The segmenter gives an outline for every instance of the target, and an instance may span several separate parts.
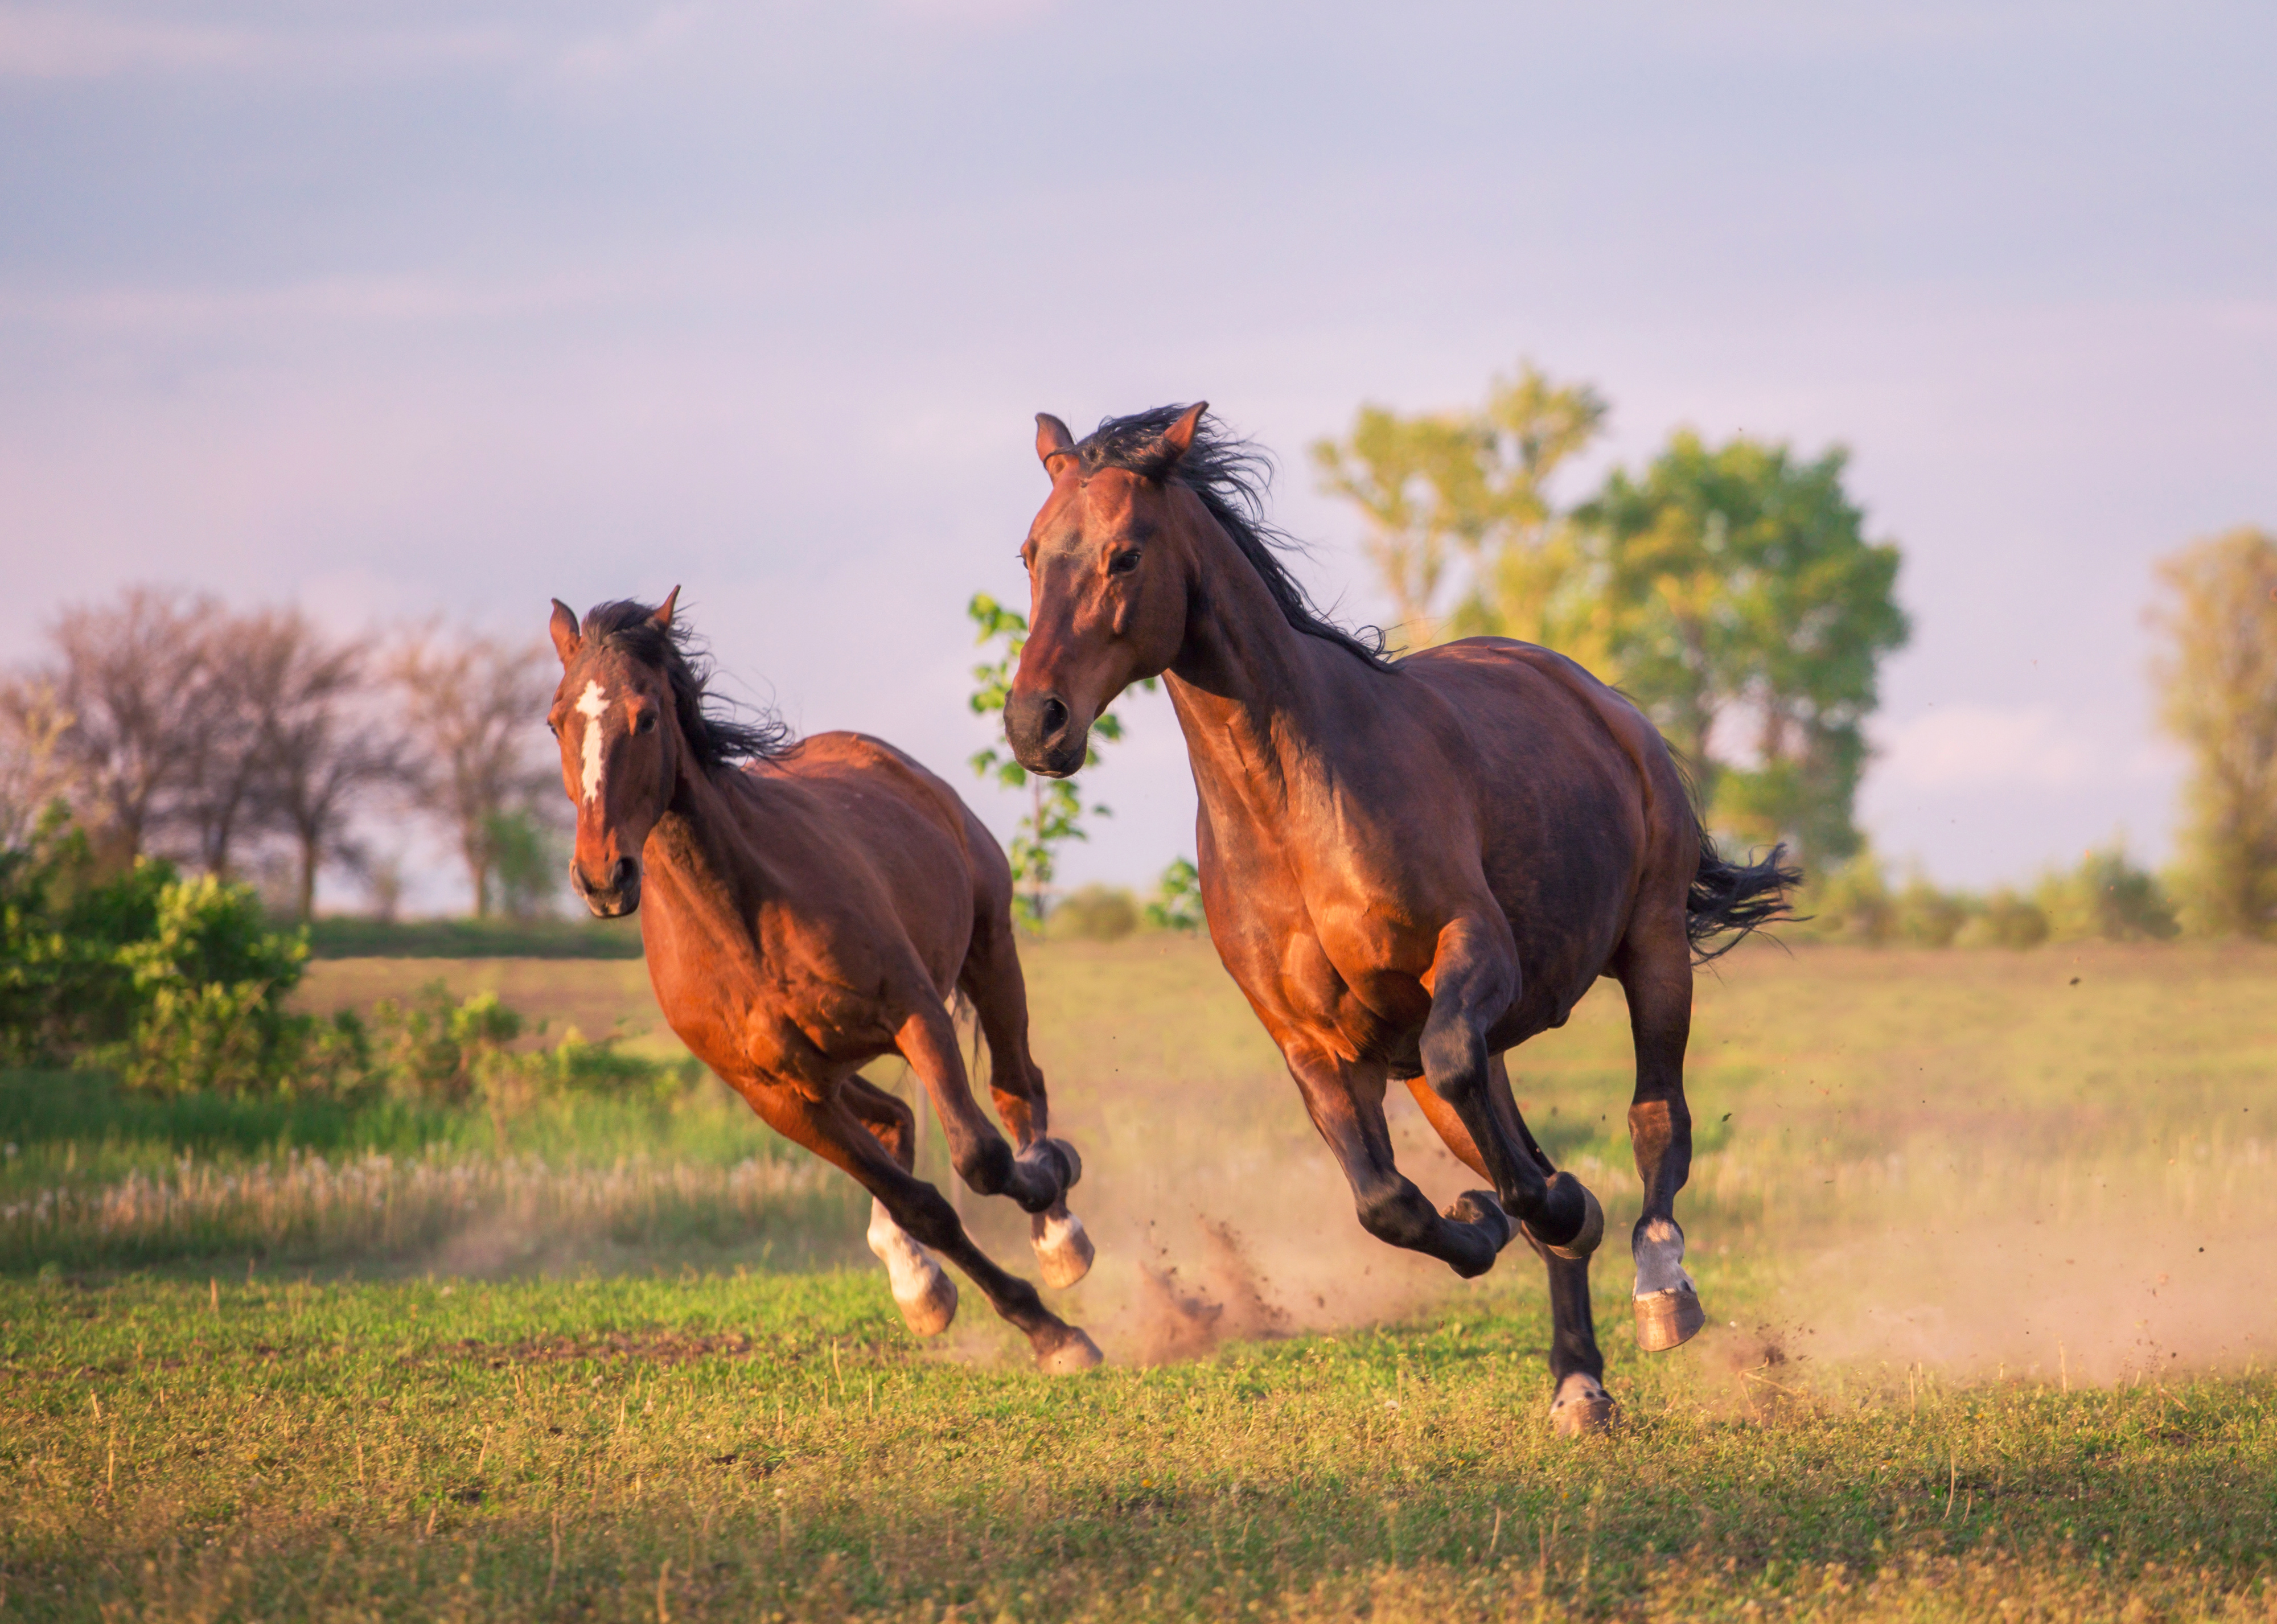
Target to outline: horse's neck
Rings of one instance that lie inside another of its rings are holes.
[[[651,830],[644,852],[652,893],[666,910],[707,927],[707,934],[743,934],[749,930],[748,905],[755,890],[765,890],[767,878],[750,859],[750,851],[764,849],[765,842],[731,838],[746,831],[763,797],[737,795],[729,786],[716,782],[700,766],[684,760],[671,804]]]
[[[1211,575],[1207,590],[1194,593],[1185,642],[1166,678],[1205,804],[1239,802],[1265,817],[1286,809],[1294,785],[1326,771],[1339,743],[1323,719],[1370,698],[1356,690],[1383,677],[1327,641],[1302,634],[1289,624],[1268,588],[1234,544],[1212,523],[1205,545]]]

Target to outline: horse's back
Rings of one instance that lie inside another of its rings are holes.
[[[975,910],[1004,905],[1009,896],[1009,865],[994,838],[949,785],[905,752],[884,740],[857,732],[835,731],[808,736],[793,752],[752,767],[755,777],[791,783],[828,813],[847,860],[873,868],[906,916],[914,903],[927,913],[962,917],[952,953],[960,963],[971,914],[948,903],[946,893],[955,890],[961,903]]]

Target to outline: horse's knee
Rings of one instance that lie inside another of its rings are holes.
[[[1372,1183],[1355,1190],[1356,1212],[1362,1227],[1374,1237],[1392,1245],[1413,1247],[1420,1241],[1433,1215],[1428,1203],[1407,1180],[1397,1177]]]
[[[956,1149],[952,1160],[959,1178],[974,1192],[986,1196],[1001,1193],[1011,1179],[1015,1159],[1011,1147],[1002,1137],[992,1132]]]

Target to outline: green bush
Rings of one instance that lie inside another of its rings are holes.
[[[1987,947],[2022,949],[2036,947],[2047,941],[2050,922],[2039,905],[2005,886],[1991,892],[1973,913],[1956,937],[1956,944],[1967,948]]]
[[[1183,857],[1172,860],[1158,879],[1154,900],[1149,902],[1144,910],[1146,922],[1154,928],[1190,932],[1200,931],[1206,922],[1199,893],[1198,867],[1192,861]]]
[[[2036,889],[2034,900],[2046,918],[2050,937],[2058,941],[2099,939],[2119,942],[2171,939],[2179,932],[2174,911],[2156,875],[2131,865],[2121,845],[2088,853],[2075,870],[2047,875]]]
[[[1110,942],[1128,937],[1137,930],[1141,919],[1137,903],[1127,890],[1093,883],[1062,898],[1051,911],[1050,923],[1053,934],[1084,940]]]
[[[308,956],[304,939],[268,930],[256,892],[209,877],[169,880],[160,888],[148,935],[118,945],[114,959],[127,973],[136,1010],[125,1040],[84,1050],[84,1059],[115,1071],[130,1086],[161,1094],[191,1092],[250,1093],[290,1082],[306,1055],[317,1022],[286,1012],[281,1002],[298,984]]]

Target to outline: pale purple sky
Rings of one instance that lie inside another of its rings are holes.
[[[964,710],[971,590],[1025,601],[1013,549],[1045,487],[1030,447],[1038,408],[1072,422],[1199,396],[1280,454],[1279,518],[1318,544],[1308,577],[1362,618],[1381,606],[1354,552],[1355,520],[1314,489],[1304,447],[1369,400],[1411,409],[1464,404],[1522,357],[1599,386],[1616,408],[1605,459],[1641,460],[1677,425],[1848,447],[1872,533],[1902,542],[1915,642],[1889,666],[1863,818],[1885,852],[1954,883],[2023,878],[2124,828],[2140,855],[2165,853],[2177,765],[2150,725],[2143,621],[2152,559],[2200,533],[2277,517],[2277,18],[2261,5],[1079,6],[1032,0],[787,5],[82,4],[0,7],[0,512],[11,590],[0,603],[0,660],[25,658],[56,607],[147,579],[303,605],[342,629],[441,610],[536,637],[549,599],[658,594],[677,580],[727,668],[802,726],[879,731],[955,778],[987,729]],[[1068,874],[1139,882],[1192,844],[1192,788],[1165,703],[1132,702],[1131,736],[1096,782],[1116,811]],[[1001,831],[1017,809],[971,789]]]

